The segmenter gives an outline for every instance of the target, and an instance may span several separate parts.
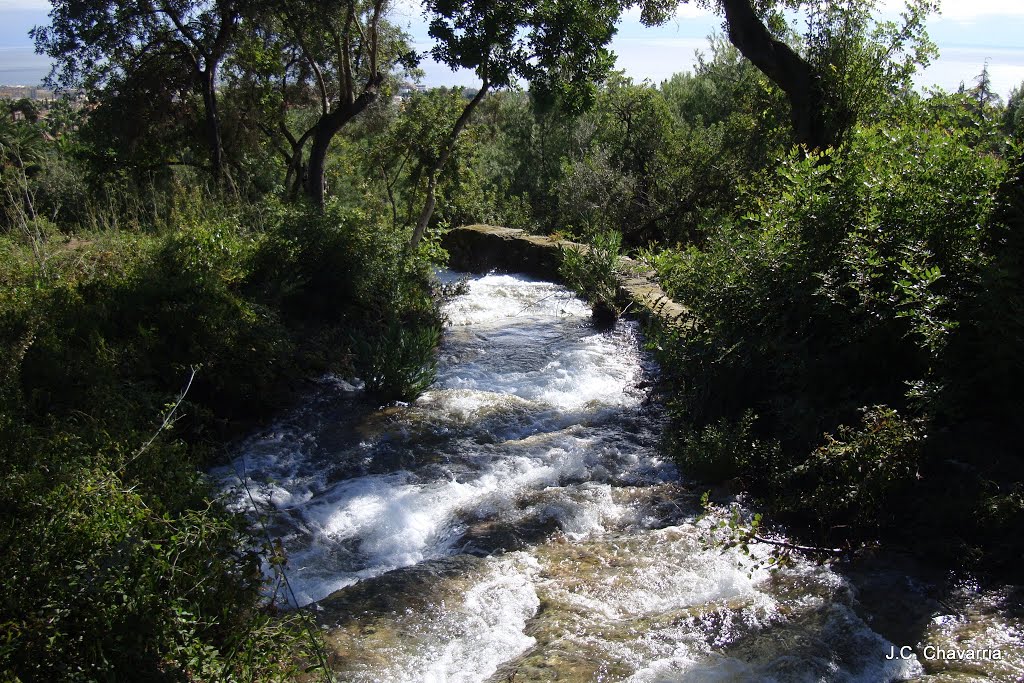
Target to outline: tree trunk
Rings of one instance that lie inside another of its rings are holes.
[[[316,207],[323,209],[325,202],[326,183],[325,174],[325,166],[327,153],[331,141],[336,133],[342,126],[344,122],[336,123],[329,113],[317,122],[312,139],[311,148],[308,163],[308,173],[306,187],[306,194]]]
[[[306,185],[307,180],[306,165],[303,160],[303,149],[299,147],[295,149],[292,163],[289,167],[285,183],[287,190],[288,201],[293,202],[296,200]]]
[[[377,74],[369,81],[361,94],[353,101],[340,103],[330,112],[321,116],[314,127],[307,171],[306,194],[316,207],[323,209],[325,205],[326,193],[326,185],[325,174],[327,153],[332,139],[347,123],[364,110],[377,98],[379,86],[383,81],[383,74]]]
[[[209,65],[206,69],[199,72],[199,76],[202,83],[206,127],[212,174],[216,184],[220,186],[224,178],[223,155],[223,150],[220,121],[219,117],[215,87],[216,71],[216,65]]]
[[[305,164],[303,160],[303,145],[292,144],[292,153],[286,161],[288,165],[284,182],[287,194],[287,198],[289,202],[294,202],[302,191],[305,186]]]
[[[725,10],[729,39],[735,47],[761,71],[785,92],[790,103],[792,124],[797,142],[812,150],[824,148],[834,143],[834,133],[829,125],[825,108],[825,98],[819,75],[811,65],[787,45],[773,38],[764,24],[757,16],[750,0],[721,0]]]
[[[427,189],[427,198],[409,244],[410,249],[416,249],[430,220],[436,204],[436,188],[438,176],[445,166],[453,151],[459,135],[468,122],[474,110],[489,89],[489,81],[485,79],[480,89],[470,102],[465,106],[445,142],[445,146],[434,165],[429,170]]]

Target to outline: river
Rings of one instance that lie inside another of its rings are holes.
[[[701,516],[696,489],[658,451],[664,415],[649,390],[658,369],[643,349],[637,323],[623,320],[612,332],[593,329],[588,308],[560,286],[511,275],[472,277],[468,292],[448,303],[437,380],[423,396],[409,405],[369,408],[354,385],[328,377],[303,405],[244,442],[230,466],[214,472],[237,507],[262,516],[288,555],[286,600],[315,614],[324,627],[336,680],[357,682],[606,681],[771,681],[1022,680],[1024,657],[1019,595],[1009,587],[986,589],[961,583],[955,599],[888,567],[851,576],[798,558],[793,566],[770,572],[762,561],[771,549],[753,545],[749,555],[708,544],[715,515]],[[937,662],[923,658],[928,644],[941,648],[1000,649],[1000,660]]]

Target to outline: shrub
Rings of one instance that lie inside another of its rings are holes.
[[[705,244],[658,254],[653,259],[671,295],[692,309],[693,325],[655,338],[665,378],[672,390],[667,404],[677,426],[679,459],[709,476],[740,477],[775,511],[826,541],[860,540],[895,531],[900,514],[931,535],[942,527],[967,539],[972,533],[971,509],[990,499],[992,510],[1015,509],[1013,482],[1022,480],[1009,454],[1011,439],[1000,439],[996,466],[980,463],[957,414],[1009,415],[1017,393],[1007,387],[995,397],[968,378],[984,357],[993,363],[987,372],[1013,378],[1016,361],[1007,358],[1006,308],[996,314],[990,294],[996,288],[1011,310],[1018,287],[994,273],[1016,269],[1004,226],[1016,219],[996,198],[1014,196],[1004,162],[970,135],[921,108],[910,123],[853,128],[842,148],[809,155],[795,152],[772,171],[746,187],[740,216],[710,230]],[[916,496],[936,502],[934,515],[919,514],[906,502]],[[752,444],[777,442],[780,448],[757,451]],[[957,493],[946,482],[952,477],[964,482]],[[1009,481],[992,491],[983,481]]]
[[[440,324],[410,325],[393,316],[370,338],[352,339],[356,352],[356,368],[369,392],[385,400],[401,399],[410,401],[428,388],[436,376],[436,351],[441,335]]]
[[[368,389],[387,399],[416,397],[434,380],[434,351],[440,338],[440,312],[431,294],[428,262],[408,253],[401,235],[360,211],[345,209],[335,203],[321,216],[284,211],[284,216],[266,236],[256,256],[255,270],[249,284],[293,321],[332,319],[337,346],[350,349],[348,354],[339,353],[349,371],[362,375]]]
[[[299,656],[284,654],[297,651],[304,636],[293,618],[272,624],[260,595],[262,576],[257,554],[239,550],[250,542],[230,517],[206,508],[162,513],[100,461],[90,467],[64,473],[55,484],[27,481],[22,477],[5,477],[3,491],[16,524],[4,538],[5,602],[0,670],[19,681],[88,680],[129,677],[133,680],[229,680],[247,671],[254,679],[281,679],[299,672]],[[36,464],[55,464],[63,454],[56,450]],[[190,489],[197,492],[203,489],[192,480]]]
[[[919,420],[909,420],[887,406],[875,406],[864,410],[859,427],[841,425],[835,435],[826,434],[823,443],[801,462],[777,473],[772,483],[780,502],[775,503],[782,511],[817,527],[817,537],[824,542],[833,542],[838,539],[870,539],[899,522],[906,521],[904,500],[916,489],[922,459],[923,423]]]
[[[318,640],[302,630],[302,614],[279,615],[264,596],[260,556],[271,551],[238,520],[217,505],[201,473],[228,434],[283,403],[295,379],[332,369],[352,370],[355,338],[370,340],[390,360],[372,380],[406,397],[428,383],[440,324],[423,261],[403,253],[401,241],[358,212],[333,207],[325,216],[269,205],[249,212],[209,211],[204,217],[178,213],[178,229],[161,235],[112,232],[30,243],[15,233],[0,238],[0,485],[5,524],[0,532],[3,609],[0,619],[0,673],[13,680],[293,680],[317,650]],[[189,390],[172,418],[169,407],[188,382]]]
[[[963,301],[975,290],[988,256],[985,247],[986,223],[1004,167],[998,160],[974,151],[951,132],[896,127],[857,129],[844,149],[806,158],[794,155],[769,179],[747,189],[747,213],[715,231],[703,247],[659,259],[667,289],[703,322],[685,335],[669,364],[687,375],[682,383],[690,388],[711,387],[721,397],[702,407],[684,397],[685,408],[704,412],[697,418],[707,425],[722,417],[735,419],[750,407],[763,417],[763,427],[794,445],[810,446],[820,434],[853,417],[860,406],[882,403],[897,406],[906,402],[907,381],[930,383]]]
[[[668,448],[677,455],[677,460],[682,471],[705,481],[724,481],[749,478],[751,472],[757,470],[771,471],[779,465],[780,456],[778,446],[758,439],[754,436],[753,429],[757,417],[751,412],[747,412],[735,423],[723,419],[699,429],[686,425],[668,434]]]
[[[620,255],[622,237],[620,233],[608,231],[594,235],[592,244],[581,248],[569,247],[562,247],[559,273],[568,286],[574,290],[592,306],[595,320],[602,325],[613,323],[621,313],[617,300],[618,281],[616,276]]]

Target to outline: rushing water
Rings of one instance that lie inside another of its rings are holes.
[[[693,496],[656,448],[663,419],[647,392],[654,366],[641,349],[635,324],[625,321],[609,333],[592,328],[587,307],[559,286],[514,276],[490,275],[471,280],[469,293],[450,302],[437,382],[415,403],[375,411],[365,408],[353,386],[329,379],[305,406],[245,443],[232,466],[218,473],[241,507],[263,515],[289,555],[287,572],[295,603],[312,608],[325,628],[338,681],[887,681],[917,678],[926,672],[916,657],[886,659],[894,644],[869,625],[852,582],[829,570],[806,562],[771,574],[755,561],[763,549],[753,548],[753,558],[706,547],[711,518],[699,519]],[[955,669],[949,681],[977,671],[1012,681],[1022,675],[1020,620],[987,617],[977,629],[965,609],[934,626],[934,641],[1004,648],[1010,662]]]

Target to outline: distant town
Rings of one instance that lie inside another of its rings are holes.
[[[11,85],[0,86],[0,99],[8,99],[13,100],[26,99],[45,102],[57,99],[55,91],[51,89],[35,86]]]

